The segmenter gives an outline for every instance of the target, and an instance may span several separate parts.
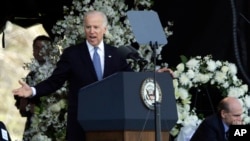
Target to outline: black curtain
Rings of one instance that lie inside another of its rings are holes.
[[[202,0],[203,1],[195,0],[191,0],[187,1],[183,0],[169,0],[165,1],[159,0],[154,0],[154,8],[158,13],[161,20],[163,26],[165,27],[168,21],[173,21],[174,25],[172,29],[174,34],[168,38],[168,44],[164,46],[162,51],[163,61],[168,62],[170,67],[175,67],[180,61],[180,55],[184,55],[188,57],[197,56],[202,56],[206,55],[211,54],[215,60],[227,60],[234,63],[239,64],[238,61],[240,61],[244,70],[246,75],[242,75],[243,71],[239,69],[239,75],[246,83],[248,82],[246,76],[250,75],[249,74],[249,49],[249,24],[247,20],[249,19],[249,11],[250,5],[248,0]],[[240,60],[237,60],[235,49],[233,33],[233,10],[236,11],[237,29],[237,47],[239,52]],[[234,2],[234,9],[232,6],[232,1]]]
[[[249,44],[250,38],[249,34],[250,6],[249,0],[188,0],[190,1],[182,0],[169,0],[165,1],[159,0],[155,0],[154,10],[158,12],[163,27],[167,26],[168,21],[174,21],[173,31],[173,35],[168,38],[168,44],[164,46],[162,52],[163,62],[167,62],[170,67],[174,67],[181,62],[180,55],[184,55],[188,57],[203,56],[211,54],[215,60],[229,61],[235,63],[238,68],[238,77],[244,81],[242,82],[250,85],[249,78],[249,71],[250,59],[249,55],[250,51]],[[218,103],[222,97],[219,91],[213,88],[205,87],[201,87],[199,92],[195,89],[190,90],[193,94],[191,106],[196,106],[198,114],[202,113],[206,116],[214,112]]]
[[[70,5],[72,1],[73,0],[28,0],[24,1],[16,0],[2,0],[0,6],[0,31],[1,33],[5,25],[6,21],[10,21],[23,27],[28,27],[38,23],[41,23],[49,35],[53,38],[53,33],[52,35],[51,30],[56,21],[63,18],[64,13],[63,12],[63,6],[66,5]]]

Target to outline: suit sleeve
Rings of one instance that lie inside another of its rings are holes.
[[[37,92],[37,96],[41,97],[39,96],[49,95],[49,94],[54,92],[63,86],[67,79],[68,79],[70,70],[69,53],[65,50],[61,56],[59,61],[57,62],[56,67],[53,72],[51,76],[47,79],[39,83],[35,86]]]

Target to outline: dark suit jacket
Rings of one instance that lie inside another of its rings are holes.
[[[225,134],[225,130],[221,119],[217,113],[206,118],[199,126],[193,135],[190,141],[226,141]]]
[[[88,50],[86,42],[80,44],[66,48],[61,56],[53,73],[47,80],[43,81],[37,85],[35,87],[37,91],[37,96],[42,96],[47,95],[53,92],[62,87],[62,86],[67,80],[69,85],[68,102],[68,112],[67,131],[68,141],[83,141],[83,131],[79,124],[77,120],[78,93],[79,89],[85,86],[97,81],[97,77],[95,71],[90,54]],[[121,58],[117,52],[117,48],[106,44],[104,44],[105,55],[104,62],[104,77],[106,77],[117,72],[124,71],[132,71],[130,67],[127,63],[126,60]]]
[[[8,131],[5,125],[1,120],[0,123],[0,141],[7,141],[8,138],[8,141],[11,141],[11,139]],[[2,130],[5,130],[5,132],[2,132]]]

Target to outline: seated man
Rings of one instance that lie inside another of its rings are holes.
[[[221,100],[218,106],[218,112],[206,118],[199,126],[193,135],[190,141],[227,141],[228,139],[228,134],[229,126],[232,125],[238,125],[242,124],[242,119],[243,109],[241,103],[237,98],[233,97],[225,97],[225,98]]]

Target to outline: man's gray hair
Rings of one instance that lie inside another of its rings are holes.
[[[103,18],[103,26],[107,26],[108,25],[108,21],[107,17],[105,13],[101,11],[93,10],[94,11],[89,11],[85,13],[84,18],[84,22],[86,18],[88,15],[98,14],[102,16]]]

